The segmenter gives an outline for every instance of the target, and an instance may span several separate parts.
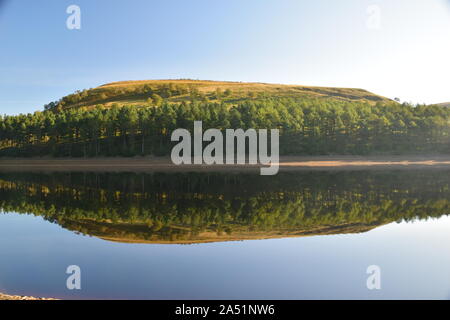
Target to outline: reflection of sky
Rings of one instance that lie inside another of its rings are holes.
[[[411,299],[449,299],[450,285],[450,233],[450,217],[421,222],[394,224],[379,228],[365,234],[326,236],[305,238],[190,245],[150,245],[113,243],[93,238],[79,236],[38,218],[10,214],[0,216],[0,251],[2,255],[0,262],[0,292],[65,297],[109,298],[226,299],[348,299],[394,298]],[[82,267],[82,292],[70,293],[65,288],[65,268],[73,263]],[[366,268],[370,265],[380,265],[382,273],[382,291],[370,291],[366,289]]]

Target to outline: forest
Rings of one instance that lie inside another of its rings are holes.
[[[100,104],[90,108],[57,108],[56,104],[41,112],[0,117],[0,156],[28,157],[35,156],[76,157],[169,155],[173,145],[170,138],[172,132],[179,128],[192,130],[194,121],[202,119],[204,129],[213,128],[222,129],[280,129],[280,155],[322,155],[345,154],[351,155],[450,153],[450,109],[443,106],[433,105],[414,105],[403,103],[380,101],[373,103],[362,101],[342,101],[337,99],[273,97],[255,97],[239,100],[233,103],[200,99],[175,103],[166,101],[158,95],[151,101],[140,106],[123,106],[117,103],[107,106]]]

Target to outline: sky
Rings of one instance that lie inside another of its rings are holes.
[[[0,0],[0,114],[30,113],[42,109],[43,105],[75,91],[98,86],[109,82],[128,80],[189,78],[194,79],[260,82],[362,88],[387,97],[415,103],[437,103],[450,101],[449,79],[450,71],[450,0],[320,0],[312,1],[290,0],[232,0],[222,1],[200,0],[135,0],[131,1],[111,0]],[[70,15],[66,11],[70,5],[77,5],[81,11],[81,29],[68,30],[66,22]]]

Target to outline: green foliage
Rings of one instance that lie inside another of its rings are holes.
[[[179,127],[192,130],[194,121],[202,119],[204,129],[213,128],[225,129],[230,128],[280,129],[280,152],[285,155],[362,154],[448,153],[450,144],[450,109],[446,107],[378,102],[375,106],[368,103],[321,99],[262,98],[241,101],[234,105],[223,102],[209,102],[206,95],[190,88],[194,102],[169,103],[156,93],[151,93],[151,100],[144,106],[123,106],[114,103],[110,109],[99,105],[91,109],[75,108],[62,110],[58,112],[47,111],[24,115],[0,117],[0,156],[42,156],[46,155],[79,157],[100,156],[169,155],[172,145],[170,138],[171,132]],[[168,86],[164,90],[171,92],[179,89]]]
[[[161,106],[164,100],[162,97],[157,94],[152,94],[151,97],[152,100],[154,105],[157,106]]]
[[[231,96],[232,92],[230,89],[226,89],[224,93],[225,96],[227,97]]]

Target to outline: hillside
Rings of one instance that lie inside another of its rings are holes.
[[[207,101],[220,101],[233,104],[243,100],[268,97],[319,98],[329,98],[344,101],[363,101],[371,103],[392,101],[391,100],[362,89],[346,88],[317,87],[293,85],[215,81],[185,80],[144,80],[140,81],[125,81],[106,84],[96,88],[80,91],[62,98],[60,101],[47,105],[46,109],[88,108],[98,105],[110,106],[114,104],[125,105],[159,105],[163,100],[175,103],[194,100]]]
[[[446,107],[450,107],[450,102],[446,102],[448,103],[443,103],[437,104],[440,106]]]

